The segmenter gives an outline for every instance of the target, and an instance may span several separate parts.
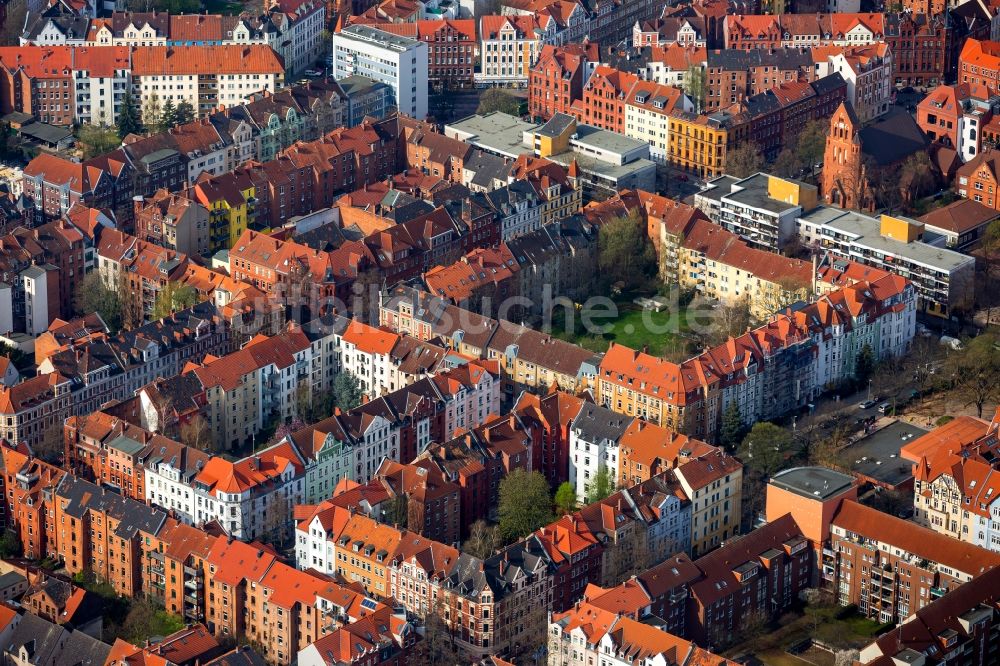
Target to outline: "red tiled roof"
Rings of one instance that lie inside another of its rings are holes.
[[[282,74],[285,69],[280,58],[268,45],[248,45],[182,46],[140,46],[133,49],[132,72],[134,76],[152,76],[206,74],[221,75],[238,74],[243,75],[255,73],[272,74]]]

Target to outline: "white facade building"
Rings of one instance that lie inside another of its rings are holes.
[[[400,112],[419,120],[426,118],[428,111],[427,93],[428,89],[428,57],[427,44],[421,41],[383,31],[369,26],[352,25],[333,35],[333,78],[340,79],[355,75],[360,75],[388,85],[394,93],[395,105]]]
[[[606,469],[613,485],[618,477],[619,449],[619,441],[634,419],[598,405],[587,403],[581,409],[570,425],[569,454],[569,479],[576,489],[578,501],[585,502],[592,482],[602,467]]]

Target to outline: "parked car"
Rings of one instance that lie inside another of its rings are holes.
[[[892,407],[889,402],[885,402],[880,404],[878,408],[878,412],[883,415],[885,415],[892,411]]]
[[[877,400],[873,399],[869,399],[859,403],[858,407],[861,409],[869,409],[873,407],[877,404]]]
[[[322,71],[315,69],[306,69],[304,73],[306,77],[315,78],[320,77],[324,74]]]

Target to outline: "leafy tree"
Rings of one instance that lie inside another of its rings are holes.
[[[23,551],[17,531],[10,529],[6,529],[0,539],[0,558],[5,559],[21,555]]]
[[[92,271],[84,276],[78,284],[74,296],[74,306],[77,314],[83,315],[95,312],[99,314],[112,333],[116,333],[122,326],[122,305],[119,292],[108,287],[97,271]]]
[[[480,95],[480,101],[477,110],[477,114],[485,114],[497,111],[516,116],[520,115],[521,99],[500,88],[489,88]]]
[[[600,226],[598,241],[598,264],[603,276],[613,283],[623,283],[628,288],[635,288],[647,282],[656,275],[656,262],[655,251],[647,239],[642,221],[634,211],[627,216],[615,218]]]
[[[826,140],[830,130],[830,124],[828,120],[816,119],[805,124],[798,134],[795,147],[795,153],[798,158],[810,171],[811,176],[815,174],[815,165],[821,162],[824,158],[826,146]]]
[[[77,131],[77,139],[83,150],[84,159],[88,159],[106,154],[121,146],[121,141],[115,128],[91,124],[83,124]]]
[[[858,353],[855,362],[855,367],[854,378],[857,386],[862,387],[866,386],[868,381],[873,375],[877,361],[873,349],[866,343]]]
[[[558,487],[554,496],[554,502],[557,512],[561,515],[569,514],[576,510],[577,506],[576,497],[576,490],[573,484],[567,481],[563,483]]]
[[[695,107],[695,111],[700,113],[704,107],[706,97],[707,85],[707,79],[705,69],[697,65],[692,65],[687,68],[683,76],[682,85],[683,92],[693,101]]]
[[[334,379],[332,387],[332,391],[334,396],[334,404],[339,407],[342,411],[348,411],[360,405],[362,400],[363,395],[359,381],[351,372],[343,371],[338,374]]]
[[[983,277],[984,281],[982,287],[977,291],[981,301],[985,299],[985,303],[981,302],[977,305],[986,306],[986,324],[991,325],[993,321],[993,310],[1000,294],[1000,286],[996,274],[997,260],[1000,255],[1000,220],[995,220],[986,227],[980,243],[980,255],[984,266]]]
[[[731,400],[722,417],[720,432],[720,440],[722,444],[728,450],[732,451],[740,444],[745,432],[745,427],[736,400]]]
[[[764,476],[770,476],[784,467],[786,456],[793,451],[794,441],[790,432],[786,429],[768,422],[756,422],[741,444],[738,455],[745,464]]]
[[[484,559],[494,554],[495,551],[501,544],[498,527],[489,524],[483,520],[476,520],[470,528],[469,536],[462,547],[462,551],[480,559]]]
[[[589,485],[587,493],[587,503],[593,503],[598,502],[604,499],[613,493],[615,489],[615,482],[608,468],[603,464],[599,466],[598,471],[594,478]]]
[[[739,178],[745,178],[762,170],[765,162],[762,152],[756,143],[749,141],[745,141],[737,147],[726,152],[725,159],[725,172],[729,175]]]
[[[168,98],[165,103],[164,103],[160,113],[160,130],[163,131],[173,128],[177,123],[177,109],[172,99]]]
[[[118,122],[118,134],[119,138],[123,139],[130,134],[139,134],[143,133],[144,129],[137,104],[130,89],[127,87],[121,101],[119,109]]]
[[[176,106],[175,122],[179,125],[187,124],[194,121],[195,117],[195,112],[193,106],[187,100],[183,100]]]
[[[997,351],[998,337],[996,333],[986,333],[967,341],[964,350],[950,353],[947,362],[947,369],[951,372],[955,395],[967,405],[975,405],[979,419],[983,416],[984,406],[989,402],[994,402],[1000,399],[1000,352]]]
[[[522,469],[516,469],[501,481],[499,492],[499,533],[506,543],[521,538],[554,520],[553,515],[548,484],[544,477],[538,472],[528,472]]]
[[[165,318],[176,312],[192,307],[198,302],[198,293],[192,286],[175,282],[168,282],[164,288],[157,294],[152,313],[152,319],[157,320]]]

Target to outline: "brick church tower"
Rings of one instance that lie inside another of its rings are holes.
[[[860,134],[861,124],[850,102],[844,101],[838,108],[831,118],[830,131],[827,137],[821,181],[821,196],[826,203],[846,208],[857,209],[869,208],[870,201],[870,189],[865,180]]]

